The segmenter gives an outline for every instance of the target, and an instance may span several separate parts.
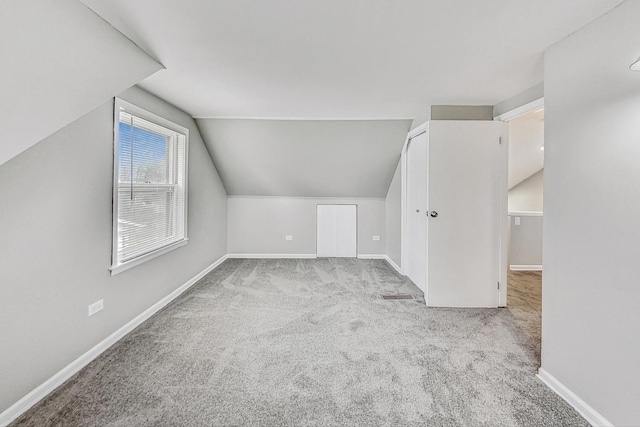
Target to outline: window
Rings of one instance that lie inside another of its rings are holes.
[[[187,172],[188,130],[131,104],[116,98],[115,104],[114,147],[113,237],[112,274],[118,273],[187,243]]]

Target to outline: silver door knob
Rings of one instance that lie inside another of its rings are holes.
[[[436,211],[431,211],[429,215],[434,218],[438,217],[438,212]]]

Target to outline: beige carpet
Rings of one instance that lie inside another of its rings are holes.
[[[510,309],[435,309],[425,307],[418,289],[381,260],[320,259],[316,260],[228,260],[173,303],[125,337],[16,422],[20,426],[276,426],[380,426],[584,426],[588,425],[574,410],[534,377],[537,366]],[[416,295],[416,300],[387,301],[380,299],[380,293],[406,293]]]

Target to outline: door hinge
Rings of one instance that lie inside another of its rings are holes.
[[[500,288],[500,282],[498,282],[498,286],[497,287],[499,291]]]
[[[499,143],[501,146],[502,142],[502,137],[499,137]]]

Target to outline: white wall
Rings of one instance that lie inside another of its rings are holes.
[[[391,183],[388,191],[385,205],[386,209],[385,219],[386,223],[386,254],[399,268],[401,265],[401,213],[402,209],[401,204],[401,162],[399,161],[397,166]]]
[[[184,113],[138,88],[131,88],[120,97],[190,129],[189,170],[189,244],[115,276],[110,276],[112,233],[113,117],[113,101],[107,102],[0,166],[0,318],[0,413],[78,357],[194,276],[226,253],[226,194],[192,119]],[[87,314],[88,305],[104,298],[104,310],[89,318]]]
[[[640,425],[640,254],[640,73],[629,71],[628,67],[640,54],[638,33],[639,1],[626,1],[622,5],[550,48],[545,54],[545,215],[542,347],[542,367],[614,425]]]
[[[510,212],[515,211],[530,211],[543,212],[543,201],[544,169],[540,170],[511,189],[508,194],[508,209]]]
[[[358,204],[358,254],[368,254],[385,255],[385,199],[339,198],[252,197],[248,196],[229,196],[227,203],[228,209],[228,253],[233,254],[283,254],[316,255],[316,204]],[[286,235],[294,236],[292,241],[285,240]],[[380,241],[373,241],[373,235],[380,236]]]

